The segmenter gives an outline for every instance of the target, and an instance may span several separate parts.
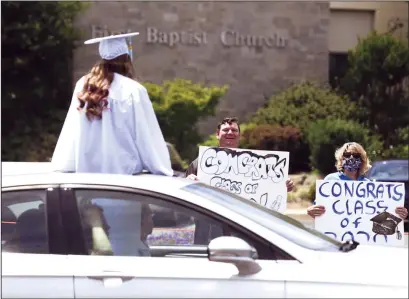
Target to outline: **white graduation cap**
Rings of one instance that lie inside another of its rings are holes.
[[[91,39],[84,42],[84,44],[90,44],[99,43],[99,53],[102,59],[109,60],[115,59],[117,57],[124,54],[129,54],[132,60],[132,46],[130,38],[132,36],[140,35],[138,31],[133,33],[129,33],[116,35],[107,36],[98,38]]]

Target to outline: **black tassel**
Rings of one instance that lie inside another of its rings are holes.
[[[397,234],[397,239],[400,240],[402,239],[402,235],[400,231],[398,229]]]

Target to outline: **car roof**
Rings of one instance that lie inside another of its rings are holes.
[[[1,168],[2,176],[11,175],[29,174],[42,173],[47,173],[52,172],[52,166],[50,162],[2,162],[1,164]]]
[[[384,168],[383,165],[387,168],[402,167],[408,167],[409,165],[409,161],[401,159],[401,160],[396,159],[394,160],[386,160],[376,161],[372,163],[372,167],[368,170],[367,177],[372,180],[376,179],[380,181],[391,182],[405,182],[407,183],[409,179],[407,175],[403,174],[397,174],[387,177],[389,176],[385,176],[379,177],[379,175],[375,173],[380,169]],[[406,197],[408,196],[406,193]]]
[[[117,186],[142,189],[157,192],[162,192],[167,189],[167,194],[173,193],[168,191],[180,189],[195,182],[183,178],[171,177],[146,173],[134,175],[107,174],[89,173],[72,173],[54,172],[51,168],[51,163],[45,162],[2,162],[2,188],[32,185],[51,185],[74,184],[102,185],[111,186]]]
[[[397,159],[393,160],[387,160],[375,161],[374,160],[373,165],[388,164],[409,164],[409,161],[408,160],[400,159]]]

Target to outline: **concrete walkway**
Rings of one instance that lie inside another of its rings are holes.
[[[305,222],[312,222],[313,219],[309,216],[308,216],[306,208],[301,208],[299,209],[288,209],[283,213],[286,215],[304,223]]]

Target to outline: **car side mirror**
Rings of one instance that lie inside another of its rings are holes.
[[[257,256],[257,251],[245,241],[239,238],[230,236],[224,236],[213,239],[208,246],[209,261],[228,263],[234,264],[237,268],[239,272],[239,275],[250,275],[258,273],[263,268],[254,260]]]

